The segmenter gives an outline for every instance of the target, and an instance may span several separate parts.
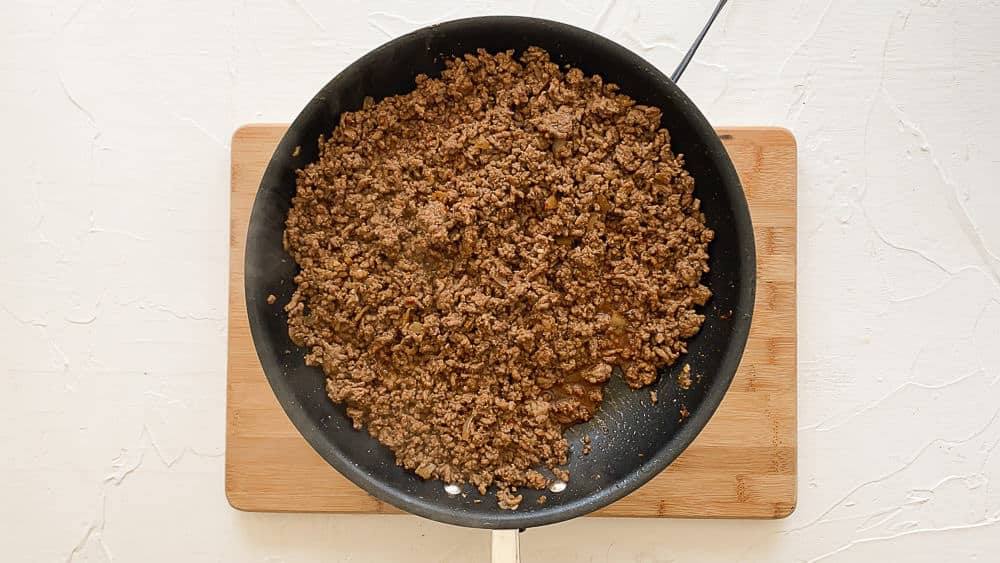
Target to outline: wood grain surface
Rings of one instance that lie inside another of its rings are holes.
[[[781,518],[793,512],[796,500],[796,186],[797,177],[796,142],[789,131],[778,128],[722,128],[720,134],[738,170],[749,201],[756,235],[758,278],[755,313],[746,351],[734,382],[718,411],[694,442],[673,464],[637,491],[592,515],[632,517]],[[286,125],[248,125],[237,130],[232,139],[230,277],[225,491],[231,506],[244,511],[359,513],[400,513],[397,509],[368,495],[329,466],[304,440],[281,409],[266,380],[252,344],[244,299],[243,256],[249,214],[261,176]]]

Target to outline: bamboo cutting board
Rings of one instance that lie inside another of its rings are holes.
[[[795,140],[787,130],[776,128],[725,128],[718,131],[734,161],[749,200],[756,238],[758,273],[756,307],[746,351],[731,388],[714,417],[688,449],[662,473],[624,499],[594,513],[599,516],[644,517],[782,518],[793,512],[796,501],[796,193],[797,168]],[[305,441],[287,418],[269,387],[253,347],[245,306],[243,268],[244,246],[250,211],[262,174],[286,125],[248,125],[237,130],[232,139],[231,216],[226,467],[225,491],[232,507],[252,511],[359,513],[400,513],[397,509],[370,496],[329,466]]]

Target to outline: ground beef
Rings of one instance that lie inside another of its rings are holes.
[[[496,492],[499,506],[503,509],[515,510],[519,506],[523,499],[523,495],[518,494],[505,487]]]
[[[682,368],[676,379],[679,387],[684,390],[688,390],[692,385],[691,369],[689,364],[685,364]]]
[[[659,127],[660,109],[640,105],[600,78],[571,67],[563,73],[542,49],[530,48],[517,60],[512,52],[468,55],[448,61],[440,79],[418,75],[414,92],[376,102],[366,99],[361,110],[342,114],[329,139],[320,138],[318,161],[297,172],[297,190],[286,222],[285,247],[301,268],[287,311],[291,339],[307,349],[307,362],[325,370],[330,399],[345,406],[357,429],[363,428],[394,451],[398,463],[425,478],[475,485],[481,492],[496,483],[502,508],[516,508],[521,498],[511,487],[543,488],[552,481],[541,470],[565,481],[568,446],[562,432],[572,424],[592,418],[601,401],[603,387],[616,367],[633,389],[655,381],[658,367],[673,364],[704,320],[696,310],[711,294],[699,281],[707,269],[707,248],[713,236],[692,193],[694,182],[671,149],[669,132]]]

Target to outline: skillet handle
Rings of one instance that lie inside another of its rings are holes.
[[[519,532],[516,528],[506,530],[496,530],[492,531],[492,555],[491,559],[492,563],[520,563],[519,548]]]

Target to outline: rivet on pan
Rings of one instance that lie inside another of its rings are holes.
[[[549,490],[554,493],[558,493],[563,491],[567,488],[567,483],[561,480],[556,480],[550,485]]]
[[[453,496],[461,493],[460,487],[456,484],[448,484],[444,486],[445,492],[449,495]]]

